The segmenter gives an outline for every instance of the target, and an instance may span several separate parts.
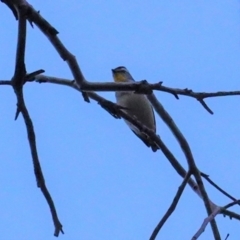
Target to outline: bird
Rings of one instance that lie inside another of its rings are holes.
[[[156,133],[156,123],[153,108],[151,104],[145,95],[141,94],[137,94],[133,92],[129,91],[116,91],[115,95],[117,104],[123,107],[123,111],[130,115],[132,117],[134,117],[144,125]],[[119,66],[119,67],[112,69],[112,73],[114,81],[118,83],[125,83],[130,82],[128,83],[136,82],[132,76],[125,66]],[[153,152],[156,152],[159,148],[156,143],[151,140],[146,134],[140,131],[141,130],[128,121],[124,119],[124,120],[136,136],[140,138],[147,146],[151,148]]]

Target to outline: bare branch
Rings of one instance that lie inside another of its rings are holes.
[[[198,99],[198,100],[205,109],[211,114],[213,114],[213,112],[207,105],[204,101],[203,99]]]
[[[15,68],[15,72],[12,80],[14,88],[15,91],[17,87],[19,91],[22,88],[23,80],[26,74],[25,61],[24,63],[25,57],[26,37],[26,8],[24,8],[21,4],[18,9],[15,5],[18,15],[18,35],[17,48],[16,55]]]
[[[118,83],[114,82],[90,82],[89,81],[83,82],[80,88],[83,91],[89,92],[96,91],[133,91],[140,94],[151,94],[152,92],[151,84],[150,84],[145,80],[143,80],[143,81],[131,83],[127,82],[122,82]]]
[[[150,238],[150,240],[155,240],[159,232],[164,224],[173,212],[175,209],[185,188],[185,187],[191,176],[191,172],[189,170],[183,181],[179,187],[177,192],[172,202],[172,203],[165,214],[160,221],[154,230]]]
[[[17,93],[18,104],[18,108],[19,108],[23,116],[24,120],[27,130],[28,138],[31,151],[32,158],[33,160],[34,172],[36,177],[37,183],[37,185],[41,190],[49,206],[52,216],[53,221],[54,223],[55,229],[54,236],[58,236],[60,232],[64,233],[62,228],[62,224],[60,223],[54,203],[50,194],[46,186],[45,180],[42,171],[37,151],[36,140],[33,124],[28,112],[27,108],[26,108],[22,92],[18,92],[20,93]]]
[[[212,221],[216,216],[218,214],[223,210],[221,209],[226,209],[230,207],[240,203],[240,200],[235,200],[237,201],[234,201],[230,203],[223,207],[219,207],[214,210],[211,215],[210,215],[205,219],[204,220],[200,228],[197,232],[192,238],[192,240],[196,240],[204,231],[208,223]]]
[[[234,201],[237,201],[237,199],[232,196],[225,191],[221,188],[215,183],[211,180],[207,174],[201,172],[201,176],[205,178],[209,183],[222,193],[229,198]]]
[[[138,90],[136,88],[140,86],[143,88],[143,91],[138,93],[150,94],[153,90],[156,90],[169,93],[174,95],[177,99],[179,99],[178,95],[181,95],[190,97],[194,98],[198,100],[213,97],[232,96],[236,96],[240,95],[240,91],[226,91],[208,92],[210,93],[202,92],[195,92],[190,89],[186,88],[185,89],[173,88],[163,86],[163,82],[153,83],[149,83],[145,80],[141,80],[143,81],[137,81],[133,83],[124,83],[102,82],[91,82],[87,81],[81,86],[81,90],[89,92],[94,91],[118,91],[116,90],[123,91],[134,91]]]
[[[25,80],[24,83],[28,82],[29,81],[33,81],[37,75],[41,74],[45,72],[43,69],[39,69],[41,70],[37,70],[31,73],[29,73],[25,76]]]
[[[135,91],[138,93],[151,94],[153,90],[156,90],[173,94],[176,99],[179,99],[178,95],[182,95],[194,98],[199,101],[202,106],[211,114],[213,114],[213,112],[207,105],[204,100],[206,98],[212,97],[231,96],[235,96],[240,95],[240,91],[231,91],[227,92],[227,91],[223,92],[221,91],[210,93],[198,92],[194,92],[188,88],[182,89],[166,87],[162,85],[162,82],[152,84],[147,82],[148,81],[144,80],[142,81],[131,83],[114,83],[106,82],[102,83],[96,82],[86,82],[88,81],[83,82],[81,86],[81,90],[89,92],[94,91]]]
[[[0,85],[7,85],[11,86],[12,85],[12,81],[8,80],[0,80]]]
[[[208,223],[214,219],[217,214],[221,211],[221,207],[217,207],[219,208],[215,208],[215,210],[211,213],[209,217],[206,218],[203,222],[203,223],[200,228],[197,232],[192,238],[192,240],[196,240],[204,231]]]
[[[12,1],[5,0],[1,0],[1,2],[5,3],[10,9],[12,12],[16,20],[18,20],[18,15],[16,10],[12,2]]]
[[[34,129],[33,124],[27,109],[24,101],[23,90],[23,85],[26,79],[30,76],[26,74],[25,63],[25,55],[26,33],[26,18],[28,10],[28,5],[24,0],[18,1],[9,1],[16,10],[17,11],[19,24],[18,25],[18,38],[16,55],[15,70],[11,83],[17,98],[17,106],[16,119],[21,111],[26,126],[28,137],[33,163],[35,176],[37,181],[37,185],[41,190],[49,205],[55,227],[54,235],[58,236],[61,231],[63,234],[62,225],[58,218],[54,203],[48,190],[46,186],[40,163],[37,152],[36,141]],[[34,77],[39,71],[36,72],[29,75]]]
[[[152,95],[148,95],[148,99],[152,104],[156,111],[162,119],[170,129],[177,140],[182,150],[185,155],[189,168],[194,176],[196,180],[203,200],[208,214],[209,215],[211,214],[213,205],[209,199],[203,183],[198,169],[196,165],[189,145],[187,141],[183,135],[174,122],[174,121],[162,105],[157,99],[154,94],[150,94]],[[211,224],[212,230],[215,237],[215,239],[220,239],[220,237],[218,229],[215,221],[214,218],[211,222]]]
[[[228,233],[225,239],[226,240],[227,240],[230,235]]]

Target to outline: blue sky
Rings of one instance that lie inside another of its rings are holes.
[[[182,180],[172,168],[161,152],[153,153],[129,130],[122,120],[115,120],[96,103],[86,104],[78,92],[66,87],[47,84],[28,83],[24,88],[26,103],[35,126],[38,150],[47,185],[55,202],[65,233],[59,238],[69,240],[75,239],[96,240],[100,239],[131,240],[148,239],[152,231],[170,204]],[[127,67],[136,80],[146,79],[152,83],[162,81],[168,87],[185,88],[206,92],[239,90],[240,38],[240,2],[232,0],[198,1],[183,0],[171,1],[90,1],[46,1],[34,0],[29,2],[60,32],[59,36],[67,48],[75,55],[86,78],[90,81],[112,81],[111,68],[123,65]],[[0,211],[0,226],[1,238],[6,240],[25,239],[47,240],[54,239],[52,222],[48,207],[40,191],[36,185],[25,127],[21,116],[15,122],[16,98],[11,87],[0,86],[0,130],[1,134],[0,169],[1,198]],[[189,142],[199,169],[207,174],[222,187],[239,199],[240,165],[240,110],[239,97],[230,97],[207,99],[207,104],[214,111],[214,115],[208,114],[197,101],[191,98],[182,97],[178,100],[166,93],[156,92],[158,98],[171,115]],[[200,226],[206,216],[206,212],[200,199],[187,186],[176,210],[159,234],[158,239],[190,239]],[[46,38],[36,27],[32,28],[28,25],[26,64],[28,73],[43,68],[46,75],[73,79],[66,63],[61,60]],[[3,24],[0,25],[0,52],[1,80],[11,78],[14,70],[17,30],[17,23],[9,10],[4,4],[0,4],[0,14]],[[157,116],[157,129],[163,140],[182,164],[186,167],[186,161],[176,141],[164,123]],[[231,239],[239,239],[240,231],[238,222],[217,215],[217,221],[223,240],[228,232]],[[226,205],[230,201],[206,184],[210,198],[219,205]],[[211,230],[208,226],[201,239],[212,239]],[[114,93],[100,93],[107,98],[115,102]],[[232,209],[240,212],[238,207]]]

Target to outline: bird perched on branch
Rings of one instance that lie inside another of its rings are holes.
[[[116,96],[117,104],[124,107],[124,111],[130,115],[130,116],[135,117],[144,125],[156,133],[156,125],[154,113],[152,106],[145,95],[141,94],[136,94],[130,91],[123,92],[125,91],[119,91],[115,94]],[[113,77],[115,82],[120,83],[135,82],[133,78],[129,72],[125,67],[121,66],[112,70]],[[131,123],[129,121],[125,120],[126,123],[130,128],[147,146],[152,148],[155,153],[159,148],[146,134],[142,132],[135,126]]]

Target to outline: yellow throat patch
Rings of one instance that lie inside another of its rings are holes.
[[[127,81],[126,77],[124,73],[114,73],[113,76],[115,82],[127,82]]]

